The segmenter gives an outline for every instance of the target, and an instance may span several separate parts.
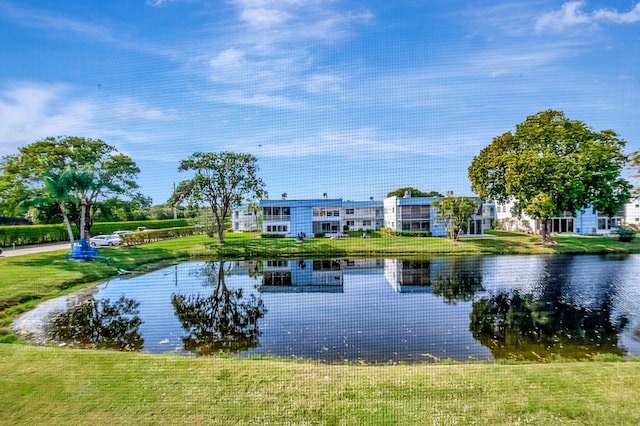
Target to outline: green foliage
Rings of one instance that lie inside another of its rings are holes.
[[[67,230],[63,224],[56,224],[52,225],[35,225],[3,226],[0,227],[0,246],[9,247],[14,245],[19,246],[24,245],[45,243],[58,242],[68,240]],[[74,231],[77,236],[77,228],[73,227]]]
[[[59,215],[62,211],[50,209],[52,205],[60,207],[59,201],[63,202],[70,219],[77,227],[81,227],[82,209],[86,210],[86,227],[90,232],[96,211],[96,204],[99,200],[121,195],[133,195],[132,191],[137,188],[136,177],[140,170],[129,157],[119,153],[115,148],[98,139],[91,139],[73,136],[49,137],[21,148],[17,154],[5,156],[0,163],[0,197],[4,216],[15,215],[15,208],[22,200],[32,200],[41,197],[51,197],[52,203],[40,203],[37,209],[45,214],[44,220],[50,224],[59,221],[54,215]],[[64,187],[72,194],[61,194],[57,199],[51,191],[47,191],[46,176],[60,177],[73,174],[72,185]]]
[[[473,190],[483,199],[491,199],[503,203],[514,200],[514,214],[524,213],[543,222],[566,211],[572,212],[591,207],[612,217],[629,198],[631,186],[620,174],[628,159],[623,153],[625,142],[612,130],[595,131],[582,122],[567,119],[562,112],[547,110],[529,117],[522,123],[517,125],[515,133],[507,132],[497,137],[474,158],[468,170]],[[550,233],[543,229],[543,240],[550,241]]]
[[[198,226],[184,226],[186,227],[167,228],[161,229],[147,230],[143,232],[138,232],[131,234],[127,234],[121,235],[125,245],[136,245],[159,241],[196,235],[199,235],[203,233],[203,229]]]
[[[432,237],[432,231],[410,231],[394,230],[387,228],[383,228],[382,231],[385,235],[404,237],[418,237],[422,238],[427,237]]]
[[[407,192],[410,193],[411,197],[443,197],[443,195],[436,191],[424,192],[421,191],[412,187],[408,187],[404,188],[399,188],[387,194],[387,197],[397,196],[398,197],[404,197]]]
[[[276,239],[283,238],[287,237],[283,234],[277,233],[262,233],[260,237],[264,239]]]
[[[635,236],[635,232],[636,232],[633,228],[624,226],[619,226],[615,232],[618,236],[619,240],[625,242],[629,242],[633,240]]]
[[[475,212],[478,210],[479,204],[476,200],[470,197],[462,197],[448,196],[434,201],[433,206],[437,210],[436,223],[444,223],[449,236],[453,241],[458,241],[460,234],[468,232],[468,224]]]
[[[0,246],[10,247],[14,244],[17,246],[35,244],[57,242],[68,240],[67,232],[63,224],[54,224],[52,225],[32,225],[10,226],[0,226]],[[133,230],[140,226],[144,226],[151,229],[171,228],[180,227],[187,227],[189,222],[185,219],[179,219],[177,220],[143,221],[121,222],[96,223],[93,228],[93,235],[106,234],[110,234],[115,231],[122,230]],[[76,237],[78,237],[78,228],[72,225],[72,229]]]
[[[208,153],[196,152],[186,159],[181,161],[178,171],[195,171],[195,176],[191,179],[180,182],[174,191],[168,204],[177,205],[185,201],[197,205],[204,203],[209,206],[217,227],[217,232],[220,243],[224,243],[224,237],[225,221],[232,207],[241,205],[245,198],[254,199],[261,199],[264,194],[264,183],[257,175],[258,169],[257,160],[253,155],[228,152],[214,153]]]
[[[326,233],[324,232],[316,232],[314,235],[315,238],[324,238],[326,235]]]

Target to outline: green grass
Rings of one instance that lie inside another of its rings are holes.
[[[0,345],[0,416],[6,424],[400,424],[640,424],[640,405],[635,402],[640,391],[640,362],[623,362],[617,357],[598,357],[588,362],[533,364],[524,363],[405,365],[324,365],[315,363],[221,357],[194,358],[28,346],[16,343]],[[189,259],[231,257],[236,258],[358,256],[391,257],[444,254],[640,253],[640,242],[622,243],[606,237],[557,237],[559,246],[545,247],[536,236],[495,232],[493,236],[466,239],[456,244],[445,239],[388,237],[335,239],[310,239],[301,244],[290,240],[259,240],[252,234],[230,234],[224,247],[206,237],[191,237],[143,245],[100,250],[112,262],[65,262],[65,251],[0,258],[0,340],[14,341],[8,326],[16,316],[40,302],[93,284],[125,270],[139,272]]]
[[[407,365],[386,366],[332,365],[223,357],[192,358],[9,345],[0,345],[0,414],[5,424],[359,424],[528,424],[543,425],[572,424],[639,424],[640,406],[636,401],[640,385],[640,362],[597,362],[507,365],[501,364]]]

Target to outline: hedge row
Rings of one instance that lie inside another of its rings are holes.
[[[58,242],[68,241],[68,234],[64,224],[53,224],[51,225],[31,225],[9,226],[0,226],[0,246],[9,247],[14,245],[18,246],[34,244]],[[188,223],[186,219],[172,220],[135,221],[127,222],[112,222],[96,223],[92,228],[92,235],[106,234],[110,234],[118,230],[133,230],[138,227],[142,226],[152,229],[187,227]],[[78,238],[78,228],[72,225],[75,238]]]
[[[432,237],[432,231],[406,231],[392,230],[388,228],[382,228],[382,232],[388,235],[398,236],[403,237]]]
[[[186,227],[180,227],[163,229],[147,230],[143,232],[138,232],[131,234],[127,234],[121,235],[125,245],[135,245],[158,241],[201,234],[204,232],[202,226],[188,226]]]

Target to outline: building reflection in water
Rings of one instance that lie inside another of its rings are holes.
[[[259,292],[269,293],[282,292],[286,293],[321,292],[340,293],[344,292],[343,262],[339,260],[271,260],[263,262],[263,270],[262,283],[258,288]]]

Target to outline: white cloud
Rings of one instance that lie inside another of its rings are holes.
[[[462,153],[466,153],[469,139],[477,137],[477,133],[472,133],[459,132],[440,137],[436,140],[431,140],[427,137],[402,135],[397,133],[391,134],[376,128],[358,128],[341,130],[326,130],[317,135],[295,138],[290,142],[285,143],[262,141],[255,142],[262,145],[261,155],[267,157],[290,158],[297,158],[317,156],[325,157],[334,156],[357,159],[372,158],[380,159],[385,158],[409,157],[414,159],[421,156],[436,156],[442,158],[453,157]],[[439,148],[429,150],[430,146]]]
[[[602,21],[607,21],[624,24],[635,23],[640,22],[640,2],[629,12],[625,13],[620,13],[614,10],[603,9],[596,11],[593,15],[595,20]]]
[[[582,25],[594,25],[603,22],[609,22],[621,24],[628,24],[640,22],[640,3],[636,4],[632,10],[626,13],[621,13],[615,10],[605,9],[599,9],[591,13],[584,12],[583,9],[586,3],[583,1],[571,1],[563,4],[559,10],[546,13],[540,16],[536,19],[535,28],[536,32],[541,32],[548,29],[556,32],[560,32],[567,28]]]
[[[139,135],[126,129],[142,126],[145,121],[171,121],[176,119],[175,113],[147,106],[129,98],[111,98],[100,101],[75,97],[71,86],[57,84],[49,85],[29,83],[19,83],[0,91],[0,156],[15,152],[17,148],[50,136],[74,135],[105,139],[110,143],[115,143],[109,139],[114,139],[128,142],[145,140],[149,135]],[[110,123],[106,129],[104,123]]]
[[[213,101],[233,105],[258,106],[268,108],[299,110],[307,107],[304,102],[295,100],[285,96],[265,93],[250,93],[237,90],[232,91],[226,91],[209,98]]]
[[[255,8],[257,9],[246,9],[241,11],[240,15],[240,19],[245,22],[254,27],[261,28],[270,28],[279,26],[284,24],[293,17],[288,12],[275,9]]]
[[[69,33],[79,34],[101,40],[113,40],[112,36],[108,30],[94,23],[90,23],[68,18],[59,14],[45,11],[15,6],[9,3],[0,2],[0,10],[6,17],[19,24],[30,28],[49,29]]]

